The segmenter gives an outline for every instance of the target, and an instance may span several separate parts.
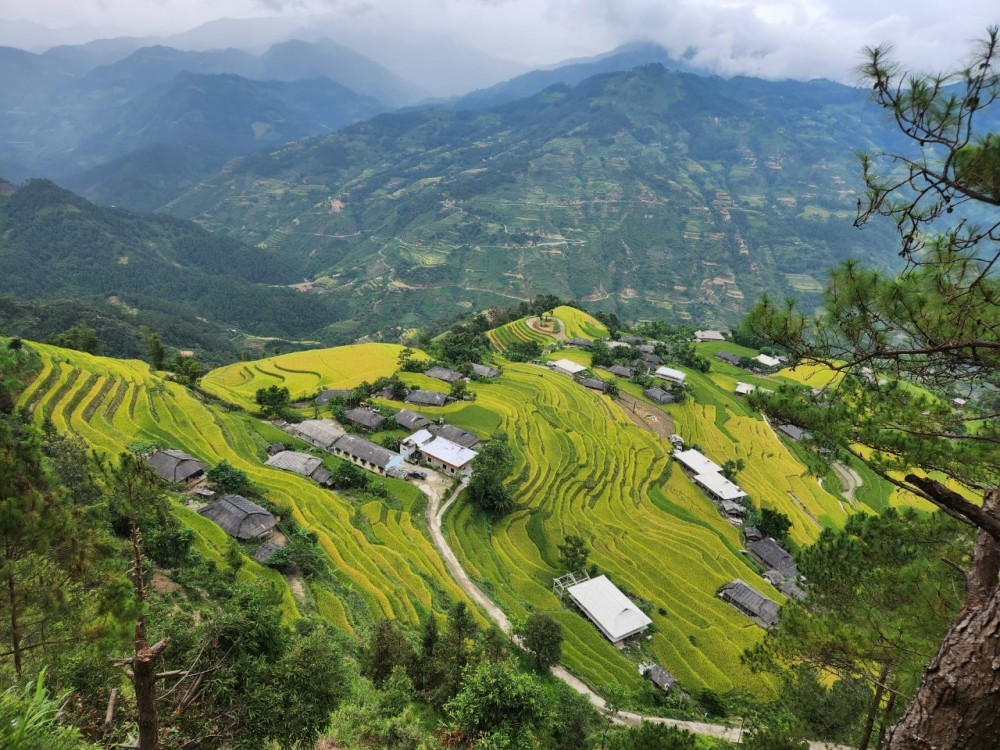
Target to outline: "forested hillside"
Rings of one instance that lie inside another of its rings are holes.
[[[351,306],[355,331],[417,325],[431,314],[548,292],[589,302],[630,319],[651,315],[718,323],[733,322],[762,291],[816,298],[823,269],[853,255],[881,264],[894,258],[884,227],[861,233],[851,227],[859,187],[853,153],[883,134],[883,123],[865,109],[863,92],[822,81],[806,83],[696,77],[651,65],[629,73],[595,76],[573,87],[558,85],[532,97],[492,109],[456,112],[427,110],[378,117],[329,136],[246,157],[170,204],[167,210],[302,262],[319,289],[335,289]]]

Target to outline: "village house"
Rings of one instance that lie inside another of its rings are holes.
[[[781,363],[781,359],[764,354],[760,354],[754,359],[766,368],[773,368],[778,367]]]
[[[603,393],[607,391],[608,384],[602,380],[594,378],[583,378],[578,382],[583,386]]]
[[[675,399],[672,394],[658,387],[655,387],[644,390],[644,394],[654,402],[661,405],[673,403]]]
[[[697,330],[694,335],[697,342],[722,341],[726,340],[724,335],[720,331],[714,330]]]
[[[330,486],[333,478],[331,472],[324,467],[320,457],[304,453],[292,451],[282,451],[267,458],[266,465],[301,475],[312,479],[322,486]]]
[[[360,467],[378,474],[384,476],[391,470],[401,466],[403,459],[401,455],[357,436],[345,434],[334,444],[332,454]]]
[[[761,627],[768,628],[777,624],[779,616],[779,608],[777,604],[757,591],[741,580],[737,579],[732,582],[723,586],[718,593],[719,597],[736,608],[755,621]]]
[[[412,432],[421,429],[428,427],[432,424],[432,420],[418,413],[408,409],[403,409],[395,415],[394,420],[397,425]]]
[[[264,539],[270,537],[278,521],[269,511],[239,495],[226,495],[198,510],[199,514],[214,522],[229,535],[240,540]]]
[[[797,441],[804,438],[807,439],[812,438],[811,433],[795,425],[787,423],[776,425],[776,429],[791,439]]]
[[[716,353],[715,357],[719,360],[735,366],[740,366],[741,362],[741,358],[737,355],[729,351],[723,350]]]
[[[335,442],[346,433],[333,422],[324,420],[304,420],[303,422],[290,426],[288,431],[314,446],[326,451],[330,451]]]
[[[439,366],[435,366],[425,371],[424,375],[449,383],[453,383],[463,378],[465,376],[460,372]]]
[[[575,346],[581,348],[589,349],[593,347],[593,342],[589,340],[581,338],[573,337],[575,338],[569,338],[566,343],[571,346]]]
[[[675,369],[664,366],[660,366],[655,370],[654,375],[659,378],[678,384],[684,384],[686,377],[685,373]]]
[[[612,643],[617,645],[647,629],[653,621],[620,591],[604,574],[571,586],[565,589],[571,600],[598,628]]]
[[[374,410],[359,407],[345,410],[344,417],[347,421],[362,427],[369,431],[375,431],[381,428],[386,418]]]
[[[567,359],[561,359],[553,362],[548,362],[546,365],[566,375],[574,376],[588,369],[587,367]]]
[[[443,424],[427,426],[427,429],[434,435],[443,438],[466,448],[474,448],[480,441],[479,437],[472,433],[452,425]]]
[[[790,553],[779,545],[773,538],[767,537],[760,540],[748,543],[746,547],[747,551],[766,568],[776,570],[786,578],[794,580],[800,576],[794,559]]]
[[[207,464],[190,455],[179,450],[168,450],[157,450],[146,458],[146,464],[165,481],[173,483],[183,483],[203,475]]]
[[[499,377],[501,373],[499,370],[488,366],[476,363],[472,363],[471,367],[474,374],[481,377],[492,379]]]
[[[319,406],[327,405],[331,401],[338,398],[345,398],[350,394],[350,390],[346,389],[323,389],[315,399],[315,403]]]
[[[448,398],[446,394],[434,391],[422,390],[411,390],[404,400],[407,403],[423,406],[444,406]]]
[[[658,687],[664,692],[669,693],[677,686],[677,680],[666,670],[660,665],[653,663],[642,663],[639,666],[639,673],[648,678]]]
[[[629,379],[633,377],[634,372],[631,368],[619,365],[613,365],[604,369],[612,374],[622,378]]]
[[[472,462],[478,454],[474,451],[442,437],[434,435],[427,430],[420,430],[403,440],[399,446],[403,457],[408,460],[422,459],[432,466],[439,469],[452,476],[464,475],[471,476],[472,470]]]
[[[717,473],[721,472],[721,468],[697,450],[693,449],[679,451],[675,450],[672,454],[675,460],[681,463],[687,472],[693,475],[698,475],[710,473]]]
[[[273,542],[266,542],[257,549],[252,556],[253,560],[262,565],[266,565],[270,560],[276,551],[281,548],[281,547]]]
[[[737,382],[735,386],[735,391],[736,395],[744,396],[748,395],[753,392],[757,388],[752,384],[741,382]]]

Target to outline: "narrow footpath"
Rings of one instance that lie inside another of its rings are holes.
[[[433,542],[454,579],[473,601],[479,604],[504,633],[511,634],[511,623],[506,615],[469,577],[448,543],[442,531],[442,519],[465,486],[465,482],[458,485],[442,504],[444,481],[427,481],[416,483],[428,498],[427,521]],[[698,734],[719,738],[739,744],[742,729],[707,723],[678,720],[624,711],[620,712],[610,720],[617,724],[635,726],[644,721],[674,726]],[[576,692],[586,697],[591,705],[603,713],[607,714],[606,702],[585,683],[563,667],[557,665],[551,669],[552,673],[568,685]],[[810,742],[810,750],[851,750],[847,747],[820,742]],[[520,646],[519,639],[514,635],[514,642]],[[435,472],[424,469],[430,476]]]

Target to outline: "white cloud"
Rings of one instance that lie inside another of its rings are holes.
[[[888,40],[894,43],[901,60],[910,67],[935,70],[945,68],[960,58],[970,39],[981,35],[996,15],[982,0],[952,0],[947,9],[925,0],[764,0],[757,2],[723,0],[210,0],[3,0],[0,16],[10,19],[21,18],[56,28],[76,24],[111,25],[139,34],[171,34],[220,17],[303,16],[319,14],[336,20],[336,28],[344,30],[337,40],[350,46],[355,32],[370,40],[380,34],[386,41],[431,39],[427,54],[439,54],[442,39],[535,67],[569,58],[598,54],[630,40],[658,41],[676,55],[697,48],[697,61],[723,74],[741,73],[771,77],[850,79],[862,46]]]

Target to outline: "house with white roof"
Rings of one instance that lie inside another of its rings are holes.
[[[754,391],[756,387],[752,384],[746,383],[741,381],[736,383],[735,388],[735,393],[738,395],[748,395]]]
[[[659,378],[672,382],[680,384],[684,384],[686,377],[685,373],[675,369],[664,366],[660,366],[655,370],[654,375]]]
[[[652,623],[651,619],[620,591],[605,575],[597,577],[569,587],[566,592],[572,600],[612,643],[617,644],[645,630]]]
[[[720,502],[727,501],[735,501],[747,496],[747,493],[720,473],[716,472],[708,472],[695,475],[693,479],[700,486],[714,499]]]
[[[764,354],[760,354],[754,359],[758,362],[766,367],[771,368],[779,366],[781,362],[781,359]]]
[[[413,458],[422,459],[432,466],[440,469],[446,473],[453,476],[461,475],[470,476],[472,472],[472,461],[478,455],[476,451],[453,442],[443,437],[435,435],[425,429],[414,433],[400,442],[400,451],[403,457],[408,460]]]
[[[572,376],[576,375],[588,368],[585,366],[567,359],[561,359],[548,363],[549,366],[559,371]]]
[[[675,450],[672,455],[679,462],[690,472],[695,475],[721,472],[722,468],[713,462],[697,450],[693,449],[679,451]]]
[[[720,341],[726,341],[725,336],[720,331],[714,330],[697,330],[694,335],[697,342]]]

